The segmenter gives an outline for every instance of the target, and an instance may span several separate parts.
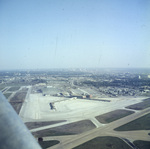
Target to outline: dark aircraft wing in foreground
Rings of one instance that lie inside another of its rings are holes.
[[[8,102],[7,100],[1,92],[0,93],[0,134],[0,149],[41,149],[41,148],[38,144],[35,139],[31,134],[29,130],[28,130],[20,118],[16,113],[12,107]]]

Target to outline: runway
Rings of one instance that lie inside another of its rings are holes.
[[[30,130],[32,132],[43,130],[60,126],[83,120],[90,120],[94,124],[96,128],[86,132],[76,135],[63,136],[43,137],[43,140],[58,140],[61,142],[56,145],[49,148],[50,149],[71,149],[92,139],[99,136],[112,136],[121,138],[125,138],[131,141],[137,140],[141,140],[150,141],[150,137],[148,134],[150,131],[141,130],[139,131],[114,131],[114,129],[125,124],[143,116],[150,113],[150,108],[145,109],[140,111],[133,110],[135,113],[112,122],[107,124],[103,124],[98,121],[95,117],[102,114],[113,111],[113,110],[124,109],[129,105],[135,104],[141,102],[146,97],[128,98],[125,97],[121,98],[107,98],[104,100],[111,100],[111,102],[94,101],[90,100],[67,98],[48,96],[42,96],[42,94],[31,94],[31,87],[30,87],[24,103],[19,114],[24,122],[35,122],[50,121],[65,120],[67,121],[55,124],[37,128]],[[50,101],[54,103],[56,109],[51,110],[49,106]]]
[[[114,131],[113,129],[118,127],[129,122],[130,122],[147,114],[150,113],[150,108],[148,108],[146,109],[141,111],[120,119],[108,124],[102,126],[93,130],[77,135],[68,136],[50,137],[45,137],[44,140],[51,140],[55,139],[60,141],[61,143],[52,147],[49,148],[52,149],[61,149],[59,148],[66,149],[70,149],[86,142],[96,137],[101,136],[112,136],[121,138],[125,138],[131,141],[138,140],[150,141],[150,137],[148,134],[150,131],[145,130],[133,131]]]

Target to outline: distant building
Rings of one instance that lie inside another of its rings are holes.
[[[87,98],[85,97],[87,96],[82,96],[83,99]]]
[[[88,99],[92,98],[92,95],[86,95],[86,98],[90,98]]]

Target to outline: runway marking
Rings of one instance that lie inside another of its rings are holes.
[[[92,121],[94,125],[98,128],[101,126],[104,126],[105,124],[100,123],[95,117],[90,119],[88,119]]]

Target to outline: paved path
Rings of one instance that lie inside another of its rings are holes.
[[[44,140],[59,140],[60,142],[59,144],[54,146],[50,147],[50,149],[70,149],[94,138],[100,136],[112,136],[126,138],[130,140],[131,141],[142,139],[143,140],[150,140],[150,136],[148,136],[148,132],[146,131],[141,131],[143,132],[135,131],[131,136],[131,131],[127,132],[120,132],[114,131],[114,128],[116,128],[120,126],[136,119],[150,112],[150,108],[148,108],[144,110],[135,112],[135,113],[115,121],[108,124],[102,124],[94,118],[97,113],[96,113],[99,109],[99,107],[95,107],[93,112],[92,110],[94,106],[90,105],[88,110],[86,111],[82,109],[78,109],[78,111],[70,111],[65,113],[61,113],[59,112],[58,118],[62,116],[65,117],[68,121],[51,125],[33,129],[30,131],[33,132],[46,129],[60,126],[75,122],[86,119],[90,119],[96,127],[95,129],[86,132],[81,134],[76,135],[62,136],[44,137]],[[39,102],[40,96],[35,96],[31,94],[31,87],[28,91],[25,101],[20,111],[20,115],[24,122],[28,121],[28,119],[34,120],[42,118],[39,112],[39,110],[44,110],[46,109],[41,109],[42,107],[43,106],[39,105],[43,103]],[[135,104],[137,101],[137,103],[141,101],[141,98],[140,100],[132,101],[126,101],[122,100],[118,103],[113,103],[116,101],[112,101],[113,107],[109,104],[105,109],[105,111],[117,109],[121,109],[126,106],[130,104]],[[53,115],[52,111],[50,114],[56,118],[57,114]],[[120,104],[124,106],[120,108]],[[48,108],[45,106],[44,104],[45,108]],[[69,119],[67,119],[68,116]],[[79,118],[80,115],[80,120]]]
[[[102,126],[84,133],[77,135],[63,136],[45,137],[44,136],[44,140],[59,140],[60,142],[60,144],[50,147],[50,149],[70,149],[81,144],[90,140],[96,137],[101,136],[113,136],[117,137],[126,138],[130,140],[131,141],[137,140],[141,140],[150,141],[150,137],[148,134],[150,131],[141,130],[137,131],[114,131],[113,129],[118,127],[129,122],[141,117],[142,116],[146,115],[146,114],[150,113],[150,108],[148,108],[146,109],[141,111],[130,115],[115,121],[106,125],[102,125]]]
[[[7,89],[8,90],[12,87],[5,87],[2,91],[3,95],[6,91],[7,93]]]
[[[25,118],[25,114],[27,109],[28,104],[26,103],[30,102],[30,96],[32,88],[30,85],[27,93],[23,104],[20,111],[19,116],[22,118],[23,122]],[[35,105],[34,104],[34,106],[35,106]]]
[[[37,128],[29,130],[32,132],[34,132],[38,131],[52,128],[64,125],[68,124],[73,122],[74,121],[70,122],[66,121],[67,122],[63,122],[55,124],[50,125]]]
[[[102,127],[100,126],[106,125],[101,123],[95,118],[96,117],[90,119],[97,128]]]

